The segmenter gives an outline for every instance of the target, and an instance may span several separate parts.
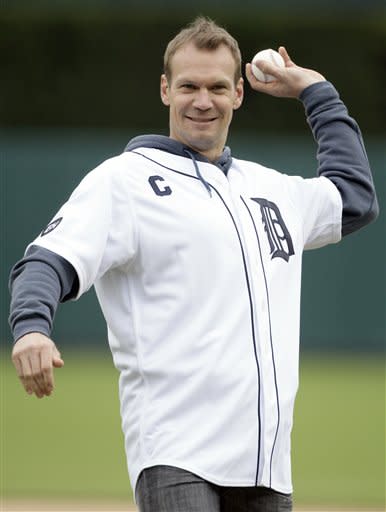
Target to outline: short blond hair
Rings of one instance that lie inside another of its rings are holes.
[[[225,29],[217,24],[209,18],[199,16],[190,24],[181,30],[168,44],[164,54],[164,72],[169,82],[171,79],[171,60],[174,54],[183,46],[192,42],[197,49],[213,51],[224,45],[229,49],[235,61],[236,66],[235,71],[235,83],[237,83],[241,77],[241,54],[238,43]]]

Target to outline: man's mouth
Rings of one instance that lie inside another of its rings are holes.
[[[204,118],[193,116],[186,116],[189,120],[195,123],[204,124],[208,124],[216,120],[216,117]]]

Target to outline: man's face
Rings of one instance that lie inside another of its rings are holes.
[[[170,108],[170,138],[179,141],[204,155],[211,160],[218,158],[221,154],[225,145],[231,120],[235,109],[240,107],[243,97],[243,82],[242,78],[235,84],[235,74],[236,64],[230,50],[225,46],[221,46],[217,49],[212,51],[198,49],[192,44],[187,44],[178,50],[171,59],[171,78],[169,83],[165,75],[161,76],[161,97],[164,104]]]

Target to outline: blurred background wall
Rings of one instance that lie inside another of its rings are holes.
[[[259,50],[284,44],[298,65],[317,69],[334,83],[363,132],[381,204],[385,200],[386,22],[384,2],[375,0],[305,1],[242,1],[195,1],[194,5],[174,0],[152,1],[96,0],[28,1],[14,0],[2,4],[0,14],[1,83],[0,120],[2,219],[1,310],[2,342],[10,337],[7,325],[8,305],[7,279],[10,268],[22,255],[26,245],[43,229],[83,176],[103,160],[121,151],[130,137],[142,133],[168,133],[168,113],[159,100],[159,76],[162,71],[162,55],[167,42],[180,28],[199,14],[208,15],[224,26],[238,39],[245,63]],[[304,261],[302,312],[302,349],[383,352],[385,339],[385,219],[382,212],[381,218],[367,229],[351,236],[338,245],[305,254]],[[235,156],[252,159],[291,174],[314,176],[316,168],[315,146],[304,118],[302,105],[298,101],[271,98],[252,92],[247,85],[244,107],[235,114],[229,142]],[[75,303],[65,304],[57,314],[53,338],[67,345],[103,347],[106,343],[104,322],[96,304],[95,293],[91,291]]]

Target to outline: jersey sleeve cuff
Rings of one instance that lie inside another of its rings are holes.
[[[45,319],[41,318],[37,319],[36,317],[32,319],[27,319],[19,321],[12,331],[13,335],[14,343],[16,343],[19,339],[27,334],[32,333],[39,333],[44,335],[50,338],[51,330],[49,324]]]
[[[311,85],[305,88],[302,92],[299,97],[303,104],[306,112],[307,117],[313,114],[319,110],[323,110],[329,103],[341,102],[339,95],[333,84],[327,81],[323,81]]]

